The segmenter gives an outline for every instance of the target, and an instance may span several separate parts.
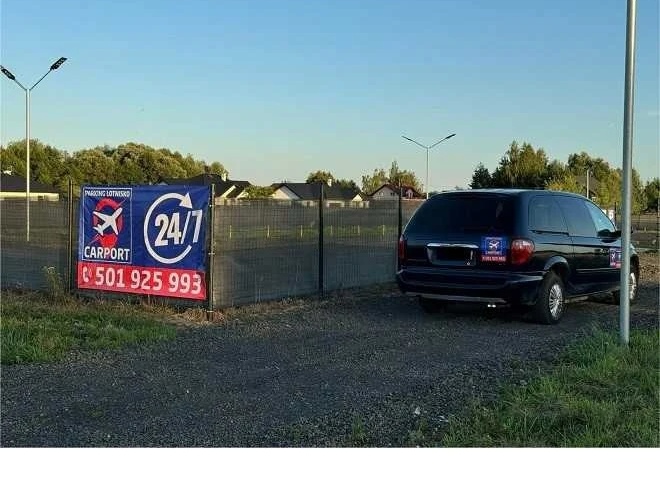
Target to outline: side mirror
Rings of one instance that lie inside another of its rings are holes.
[[[611,231],[607,229],[602,229],[604,230],[601,230],[597,233],[598,237],[603,238],[610,238],[614,239],[622,237],[621,236],[621,231],[619,230]]]

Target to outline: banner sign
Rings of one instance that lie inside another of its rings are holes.
[[[482,237],[481,242],[481,260],[484,262],[506,262],[506,252],[508,244],[507,238],[503,237]]]
[[[209,186],[85,186],[81,188],[77,277],[77,288],[174,297],[202,300],[206,299],[206,224],[210,193]]]

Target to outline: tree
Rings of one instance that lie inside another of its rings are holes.
[[[646,183],[644,189],[646,205],[646,210],[656,212],[660,211],[660,206],[659,202],[660,196],[660,178],[656,177]]]
[[[587,171],[589,171],[591,177],[595,178],[599,181],[607,176],[611,174],[612,169],[608,162],[607,162],[601,158],[594,158],[585,152],[580,152],[582,153],[569,155],[567,166],[568,170],[572,172],[575,176],[582,175],[586,175]]]
[[[528,143],[524,143],[520,147],[516,141],[513,141],[508,150],[501,159],[497,168],[492,176],[493,187],[512,188],[540,188],[544,187],[546,179],[546,169],[548,165],[548,160],[544,150],[540,148],[536,150]]]
[[[475,169],[470,184],[470,188],[475,189],[489,188],[492,187],[492,178],[490,173],[488,169],[480,162]]]
[[[391,184],[397,186],[399,185],[413,187],[417,192],[421,191],[421,185],[415,174],[410,171],[400,169],[396,160],[391,163],[391,165],[388,173],[382,168],[373,170],[375,171],[371,176],[367,175],[362,176],[362,191],[369,194],[374,192],[384,184]]]
[[[341,179],[337,180],[334,180],[332,184],[343,188],[348,188],[356,190],[360,191],[359,190],[359,188],[355,181],[348,179]]]
[[[55,184],[61,177],[65,175],[64,162],[67,154],[51,146],[46,145],[35,139],[30,139],[30,179],[49,184]],[[2,165],[2,170],[9,170],[13,173],[24,177],[26,173],[26,140],[9,143],[6,148],[0,148],[0,162]]]
[[[262,186],[250,185],[245,188],[246,196],[249,199],[253,199],[270,198],[274,192],[274,188],[271,186]]]
[[[578,183],[576,177],[569,172],[565,172],[563,176],[556,177],[546,183],[546,189],[558,191],[562,191],[576,193],[580,194],[582,190],[581,186]]]
[[[334,181],[334,176],[330,172],[324,171],[320,171],[312,172],[307,176],[306,183],[312,183],[321,182],[327,185],[329,185],[331,181]]]
[[[422,188],[421,183],[413,172],[406,170],[401,170],[398,165],[398,163],[395,159],[391,164],[388,177],[388,182],[396,186],[399,185],[413,187],[416,191],[421,192]]]
[[[217,161],[213,161],[208,167],[206,171],[211,174],[216,174],[221,176],[226,175],[228,175],[228,172],[224,165]]]
[[[389,181],[388,177],[384,169],[374,169],[372,176],[366,175],[362,175],[362,191],[366,193],[371,194],[384,184],[388,183]]]

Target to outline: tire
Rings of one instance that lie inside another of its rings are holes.
[[[635,265],[631,263],[630,270],[630,275],[629,279],[630,287],[630,303],[634,303],[638,297],[639,285],[639,271]],[[612,297],[615,304],[620,304],[620,289],[612,293]]]
[[[440,312],[444,310],[445,306],[445,302],[440,300],[436,300],[423,297],[419,297],[419,304],[422,309],[427,313],[432,314]]]
[[[543,280],[540,287],[538,298],[532,310],[534,320],[540,323],[549,325],[558,323],[563,316],[565,308],[565,290],[563,282],[558,275],[550,271]]]

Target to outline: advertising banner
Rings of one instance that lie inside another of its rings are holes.
[[[77,288],[163,296],[202,300],[206,299],[206,225],[210,193],[209,186],[82,186],[81,191],[77,277]]]

